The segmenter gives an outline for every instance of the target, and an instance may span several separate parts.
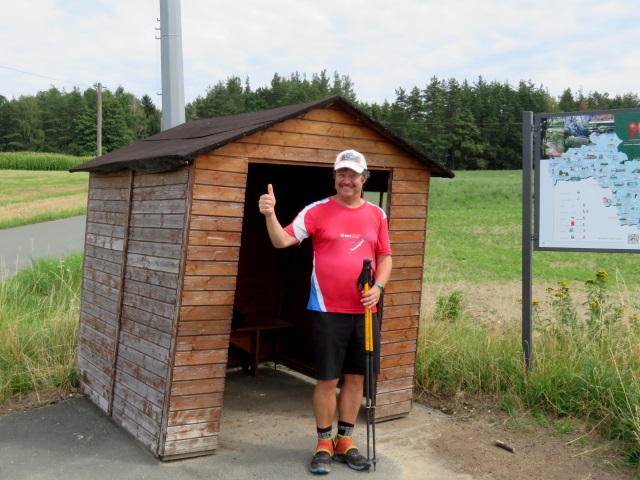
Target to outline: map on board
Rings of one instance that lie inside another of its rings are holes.
[[[539,218],[538,247],[554,249],[619,250],[640,250],[640,112],[620,114],[607,114],[551,117],[541,124],[542,141],[540,154],[538,195],[539,205],[537,213]]]

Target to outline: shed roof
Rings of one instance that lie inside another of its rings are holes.
[[[339,96],[334,96],[325,99],[260,111],[198,120],[187,122],[127,146],[73,167],[69,172],[110,172],[127,168],[138,171],[155,173],[173,170],[194,160],[198,155],[221,147],[229,143],[310,111],[332,104],[340,105],[360,118],[368,125],[431,167],[433,176],[454,178],[453,172],[422,153],[409,143],[369,116],[350,102]]]

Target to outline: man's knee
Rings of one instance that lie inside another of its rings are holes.
[[[316,390],[324,392],[335,390],[339,381],[339,379],[333,379],[331,380],[316,380]]]
[[[359,387],[363,385],[364,385],[364,376],[362,375],[350,374],[346,374],[344,375],[343,384],[344,386],[348,386]]]

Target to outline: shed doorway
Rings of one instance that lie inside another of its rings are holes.
[[[310,314],[306,308],[308,299],[313,257],[311,241],[306,241],[298,246],[285,249],[275,249],[269,240],[263,215],[258,210],[259,196],[267,192],[268,183],[273,185],[278,219],[283,226],[288,225],[299,211],[310,203],[334,194],[332,167],[281,165],[250,163],[247,178],[241,242],[234,307],[235,327],[268,325],[283,321],[290,327],[271,331],[262,331],[257,353],[260,362],[273,361],[311,377],[315,376],[314,348]],[[365,196],[368,200],[385,208],[390,171],[371,171],[371,176],[365,184]],[[229,353],[229,366],[246,365],[248,354],[231,341]],[[232,328],[232,341],[235,334]]]

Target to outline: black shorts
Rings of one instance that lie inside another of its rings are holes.
[[[331,380],[340,378],[342,374],[352,374],[365,375],[366,367],[366,359],[364,341],[364,314],[346,314],[312,311],[315,350],[316,370],[316,380]],[[373,313],[373,319],[374,349],[373,354],[375,375],[380,372],[380,332],[377,314]]]

